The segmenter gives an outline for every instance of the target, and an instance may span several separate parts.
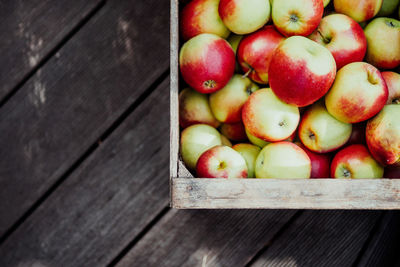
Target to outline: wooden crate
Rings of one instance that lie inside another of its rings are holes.
[[[285,209],[400,209],[400,179],[275,179],[204,179],[194,178],[185,167],[179,156],[179,126],[178,117],[179,69],[178,65],[179,43],[178,17],[179,13],[179,0],[171,0],[171,44],[170,111],[170,187],[171,207],[185,209],[209,208],[214,209],[218,208]]]

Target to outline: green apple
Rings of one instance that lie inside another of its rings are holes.
[[[263,148],[259,154],[256,160],[255,170],[256,178],[310,178],[311,172],[311,163],[310,159],[304,150],[303,150],[298,146],[290,142],[283,141],[281,142],[271,143]]]
[[[270,15],[270,4],[268,0],[220,0],[219,7],[219,14],[222,20],[227,27],[233,32],[237,34],[247,34],[255,31],[259,29],[269,21]]]
[[[388,16],[392,14],[396,11],[396,9],[399,4],[400,0],[383,0],[382,6],[377,15],[379,17],[384,17]]]
[[[256,137],[269,142],[284,140],[291,136],[296,129],[298,125],[300,118],[299,110],[296,106],[284,103],[277,97],[270,88],[258,90],[252,94],[243,106],[242,115],[243,122],[248,132]]]
[[[217,120],[221,122],[228,123],[236,123],[242,121],[242,108],[244,104],[251,94],[260,88],[248,78],[238,74],[235,74],[225,87],[218,91],[210,95],[209,100],[211,109]]]
[[[181,133],[180,147],[181,153],[182,158],[188,169],[193,170],[195,169],[197,161],[201,154],[210,148],[222,144],[221,140],[221,136],[219,132],[214,128],[208,125],[204,124],[195,124],[184,129]]]
[[[367,46],[366,61],[370,63],[376,67],[382,69],[391,69],[395,68],[400,65],[400,21],[392,18],[381,17],[383,18],[377,18],[371,21],[366,27],[364,31],[367,41]]]
[[[336,178],[382,178],[384,173],[384,168],[372,157],[367,148],[363,145],[359,144],[355,144],[347,147],[339,151],[335,156],[332,161],[331,166],[331,177]]]
[[[323,6],[326,7],[330,2],[330,0],[323,0]]]
[[[230,147],[232,147],[232,143],[230,141],[225,135],[221,134],[221,141],[222,145]]]
[[[194,124],[207,124],[213,127],[217,127],[221,124],[214,116],[210,108],[208,95],[202,94],[190,88],[186,88],[180,92],[179,97],[179,122],[181,127],[184,128]]]
[[[352,125],[349,123],[341,122],[328,113],[322,101],[319,101],[309,108],[302,117],[299,128],[299,137],[304,146],[313,152],[324,153],[332,151],[344,145],[350,138],[352,131]]]
[[[228,38],[227,40],[231,46],[236,56],[237,49],[241,40],[243,37],[243,35],[241,35],[231,34]],[[240,68],[241,69],[239,64],[236,60],[235,70],[236,72],[240,72]]]
[[[233,146],[232,148],[241,154],[245,160],[247,165],[248,171],[248,178],[255,178],[255,163],[258,155],[261,150],[259,147],[251,144],[244,143],[240,143]]]
[[[261,139],[256,137],[247,131],[247,129],[245,129],[246,134],[250,142],[255,145],[261,148],[262,148],[269,144],[271,142],[267,142]]]

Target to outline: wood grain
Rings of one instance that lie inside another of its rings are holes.
[[[158,89],[138,107],[86,161],[42,204],[0,248],[0,266],[105,266],[162,210],[168,206],[168,111],[168,80],[167,78]]]
[[[0,113],[0,158],[0,234],[4,233],[19,218],[91,147],[98,142],[103,133],[136,101],[155,80],[168,70],[168,2],[152,0],[137,3],[127,0],[121,1],[110,1],[42,68],[4,105]]]
[[[1,53],[0,62],[1,69],[0,74],[0,100],[6,95],[54,48],[58,45],[67,34],[101,2],[101,0],[75,0],[71,5],[71,1],[65,0],[49,1],[51,0],[32,0],[28,1],[18,0],[8,0],[0,2],[0,30],[1,36],[0,49]]]
[[[373,234],[370,242],[371,243],[367,244],[365,252],[360,256],[360,263],[356,266],[363,267],[386,266],[400,266],[395,262],[400,259],[399,251],[400,251],[400,211],[390,211],[385,214],[382,221]]]
[[[121,267],[126,266],[183,266],[243,266],[266,244],[272,240],[274,236],[279,230],[293,215],[295,211],[265,210],[194,210],[190,211],[176,210],[171,210],[158,224],[153,227],[149,233],[142,238],[139,242],[121,261],[117,266]]]
[[[223,179],[173,178],[172,183],[172,207],[179,208],[270,208],[277,209],[281,208],[300,209],[400,209],[400,180],[380,179],[355,179],[351,180],[345,179],[267,179]]]
[[[265,252],[255,262],[252,267],[266,266],[270,267],[279,266],[305,266],[348,267],[352,266],[381,213],[377,211],[305,211],[298,219],[294,221],[286,231],[269,246]]]

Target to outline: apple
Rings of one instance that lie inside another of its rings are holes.
[[[325,101],[328,112],[337,119],[343,122],[350,123],[357,123],[369,119],[378,113],[386,103],[388,96],[388,90],[385,82],[382,77],[380,71],[370,64],[363,62],[354,62],[345,66],[338,71],[334,84],[325,97]]]
[[[386,103],[387,104],[400,104],[400,74],[394,72],[388,71],[380,73],[385,81],[388,88],[388,99]]]
[[[311,34],[317,27],[322,17],[324,9],[323,2],[322,0],[287,0],[283,1],[274,1],[272,8],[272,19],[274,24],[281,33],[286,36],[291,36],[296,35],[307,36]]]
[[[388,165],[396,163],[400,160],[400,105],[393,105],[385,105],[383,109],[379,113],[376,117],[368,121],[366,131],[366,139],[368,147],[371,153],[375,159],[383,165]]]
[[[270,86],[278,98],[287,103],[301,107],[309,105],[321,98],[330,88],[335,78],[336,72],[336,64],[334,58],[327,48],[311,40],[301,36],[292,36],[281,42],[275,51],[272,57],[268,73]]]
[[[209,103],[208,95],[201,94],[194,90],[189,88],[186,88],[180,92],[179,97],[179,123],[182,128],[185,128],[191,125],[196,124],[207,124],[215,128],[219,126],[220,122],[216,120],[210,108]]]
[[[332,161],[331,168],[331,177],[338,178],[383,178],[384,169],[371,155],[368,150],[364,145],[359,144],[355,144],[347,147],[339,151],[334,157]]]
[[[251,34],[244,37],[241,41],[239,45],[237,55],[238,61],[244,73],[245,73],[254,81],[258,83],[264,84],[268,84],[268,70],[271,57],[275,49],[284,38],[275,28],[273,25],[269,25]]]
[[[232,147],[232,144],[229,140],[225,135],[221,134],[221,144],[225,146]]]
[[[359,144],[366,144],[365,134],[366,128],[366,122],[362,122],[358,123],[352,124],[352,130],[351,135],[346,145]]]
[[[330,2],[330,0],[323,0],[323,6],[326,7]]]
[[[384,17],[388,16],[392,14],[396,11],[396,9],[399,4],[400,0],[383,0],[381,8],[378,13],[377,16],[380,17]]]
[[[260,89],[252,94],[243,106],[242,115],[243,122],[248,132],[256,137],[269,142],[284,140],[293,134],[297,127],[300,119],[299,109],[296,106],[284,103],[275,95],[271,89],[267,88],[268,89]]]
[[[223,38],[227,38],[229,36],[230,32],[221,19],[218,12],[219,0],[193,0],[186,5],[185,5],[180,14],[180,28],[182,37],[185,41],[193,37],[202,33],[210,33],[215,34]]]
[[[299,143],[294,143],[304,150],[310,159],[311,163],[311,174],[310,178],[329,178],[330,176],[330,155],[328,154],[322,154],[313,152],[305,147],[303,144]]]
[[[218,36],[213,34],[204,33],[194,37],[185,43],[181,48],[179,58],[180,70],[183,78],[189,86],[201,93],[212,93],[224,87],[229,81],[234,73],[235,63],[235,55],[231,47],[227,41]]]
[[[355,21],[360,22],[366,21],[374,17],[378,13],[380,9],[382,4],[382,0],[333,0],[335,11],[338,13],[342,13],[349,16],[355,20]]]
[[[255,145],[261,148],[262,148],[269,144],[271,142],[268,142],[256,137],[250,133],[249,133],[247,129],[245,129],[246,134],[250,142]]]
[[[197,162],[196,168],[196,172],[198,177],[207,178],[247,178],[248,174],[247,164],[245,160],[240,153],[231,148],[227,146],[216,146],[209,149],[202,154],[199,158]]]
[[[255,163],[258,155],[261,150],[259,147],[251,144],[243,143],[239,143],[241,144],[237,144],[232,147],[235,151],[239,152],[245,160],[247,165],[248,171],[248,178],[255,178]]]
[[[342,14],[332,14],[323,18],[317,29],[309,36],[310,39],[326,47],[332,54],[335,60],[337,69],[339,69],[345,65],[353,62],[362,61],[365,55],[367,47],[366,37],[365,36],[363,30],[359,24],[351,18]]]
[[[395,68],[400,65],[400,21],[392,18],[376,18],[369,23],[366,27],[364,31],[367,39],[367,46],[366,61],[381,69],[391,69]]]
[[[310,178],[311,172],[311,161],[307,154],[298,146],[293,143],[285,141],[280,142],[271,143],[264,147],[259,154],[256,160],[255,169],[256,178]]]
[[[248,78],[238,74],[235,74],[225,87],[214,93],[210,95],[209,100],[210,106],[212,111],[214,115],[220,122],[229,123],[236,123],[241,121],[242,108],[244,104],[251,94],[260,88],[255,84]]]
[[[386,167],[384,171],[384,176],[385,178],[396,179],[400,179],[400,166],[396,165],[390,165]]]
[[[237,49],[241,40],[243,37],[243,35],[230,34],[230,35],[227,40],[231,46],[235,54],[236,56],[237,54]],[[239,63],[236,61],[235,67],[235,71],[238,72],[239,72],[241,68],[240,67]]]
[[[220,132],[229,139],[233,141],[238,141],[236,142],[245,141],[248,139],[246,134],[244,126],[242,122],[237,122],[239,123],[227,124],[222,124],[220,128]]]
[[[270,4],[268,0],[221,0],[219,4],[219,14],[223,21],[226,26],[233,32],[237,34],[247,34],[255,31],[261,28],[265,24],[267,23],[270,17]]]
[[[197,124],[188,127],[184,129],[181,133],[180,147],[181,151],[181,155],[184,162],[189,169],[194,170],[196,166],[197,161],[201,154],[210,148],[221,144],[221,136],[219,132],[214,128],[208,125],[204,124]]]
[[[300,123],[298,132],[300,140],[304,145],[306,147],[313,152],[324,153],[332,151],[344,145],[350,137],[352,130],[352,124],[341,122],[328,113],[322,101],[319,101],[310,107],[304,114]]]

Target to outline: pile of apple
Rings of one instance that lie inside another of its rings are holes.
[[[399,0],[333,0],[332,4],[326,0],[191,0],[180,11],[180,30],[183,43],[179,56],[180,74],[187,85],[179,94],[179,119],[181,128],[180,151],[182,159],[189,170],[196,173],[197,177],[216,178],[400,178],[400,76],[398,72],[400,63],[400,21],[394,18],[400,16]]]

